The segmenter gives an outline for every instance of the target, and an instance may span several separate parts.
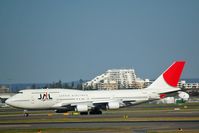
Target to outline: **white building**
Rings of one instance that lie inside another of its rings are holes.
[[[135,86],[141,86],[143,85],[139,85],[144,83],[144,80],[141,79],[136,77],[136,75],[134,69],[112,69],[108,70],[104,73],[96,77],[90,81],[89,81],[84,84],[84,88],[91,86],[92,88],[101,89],[111,89],[128,88],[135,88]]]
[[[0,86],[0,93],[8,93],[9,92],[9,88],[5,87],[7,86],[1,85]]]
[[[178,81],[178,86],[179,88],[190,89],[199,89],[199,83],[187,83],[185,82],[187,81],[183,80],[179,82]]]

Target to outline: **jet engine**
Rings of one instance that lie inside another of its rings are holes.
[[[118,109],[120,106],[119,102],[109,102],[107,106],[108,109]]]
[[[88,111],[88,106],[86,105],[77,105],[75,109],[75,111],[81,112],[85,112]]]
[[[185,101],[187,101],[189,98],[189,94],[185,92],[181,91],[179,91],[178,94],[178,96],[184,100]]]

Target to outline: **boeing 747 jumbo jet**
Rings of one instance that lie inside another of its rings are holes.
[[[26,110],[41,109],[52,109],[57,111],[55,112],[64,112],[71,111],[86,112],[92,114],[102,114],[101,110],[116,109],[146,102],[160,99],[165,97],[167,93],[177,92],[181,89],[176,87],[177,85],[184,67],[185,61],[176,61],[148,87],[144,89],[120,90],[103,90],[87,91],[67,89],[38,89],[22,90],[12,97],[6,100],[6,104],[17,108],[21,108]],[[189,95],[184,92],[180,95]]]

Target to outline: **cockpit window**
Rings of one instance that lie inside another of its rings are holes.
[[[19,91],[18,94],[23,94],[23,92]]]

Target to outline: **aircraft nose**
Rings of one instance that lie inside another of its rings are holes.
[[[11,101],[9,97],[5,102],[7,105],[11,105],[12,102]]]

